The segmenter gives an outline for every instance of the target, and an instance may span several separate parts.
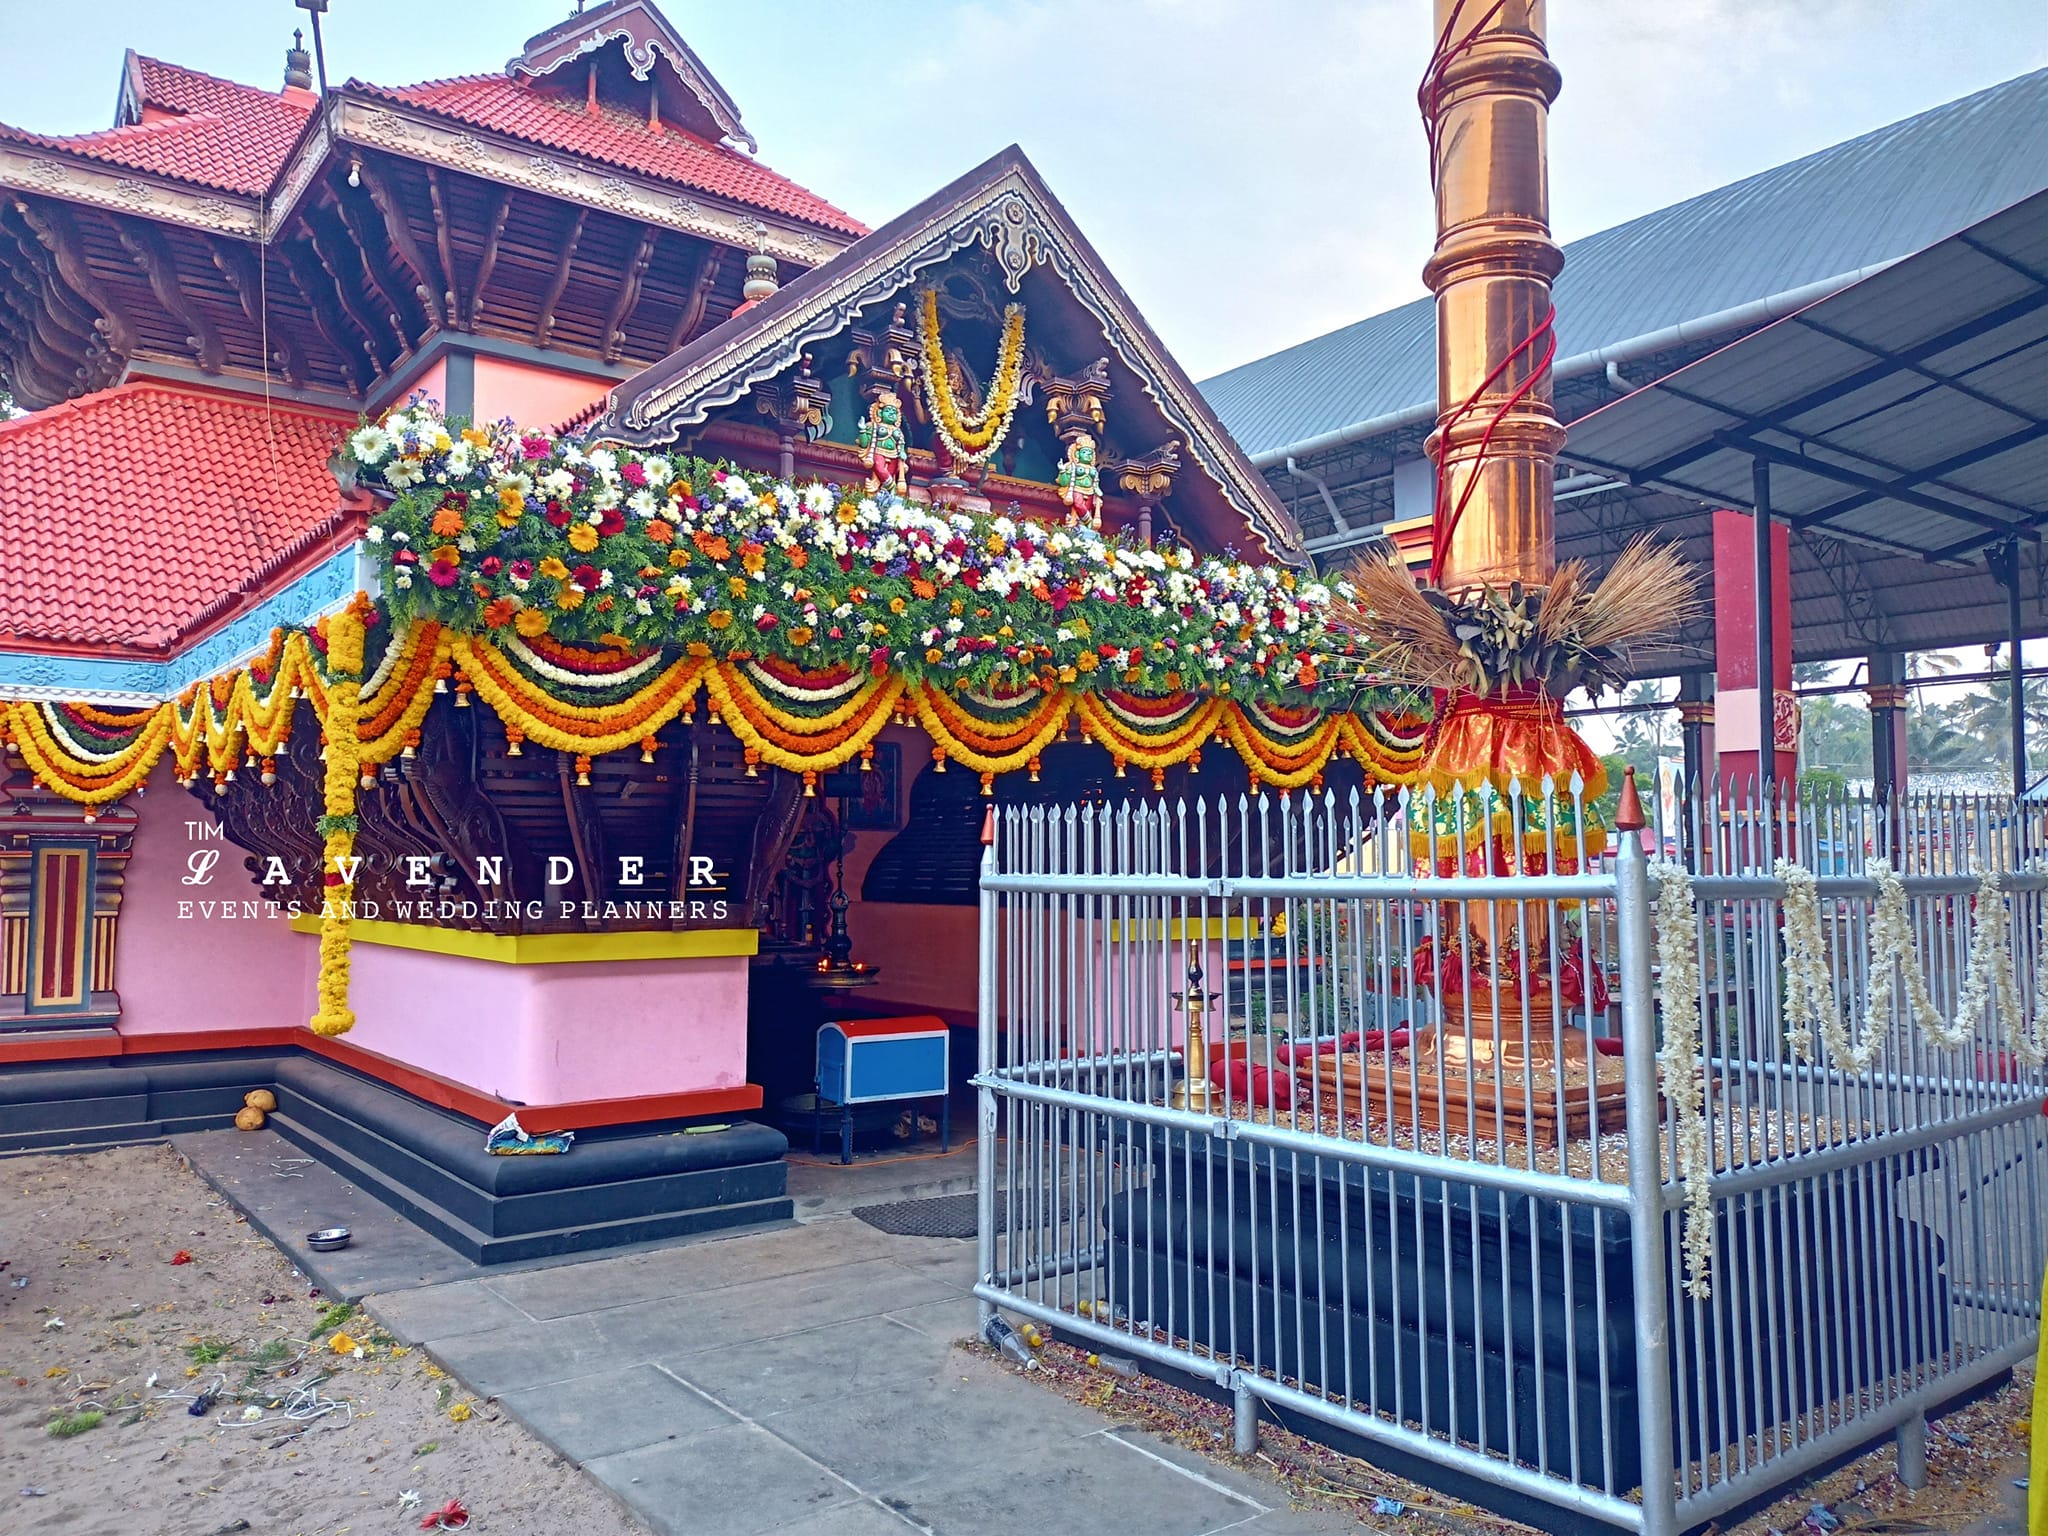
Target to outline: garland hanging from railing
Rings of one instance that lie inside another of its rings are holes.
[[[328,706],[322,815],[317,828],[323,839],[324,898],[320,921],[320,954],[316,993],[317,1007],[309,1026],[323,1037],[344,1034],[355,1022],[349,1000],[351,932],[354,876],[360,861],[352,854],[359,823],[356,807],[358,780],[363,770],[359,726],[362,701],[358,682],[364,665],[366,619],[370,613],[367,597],[361,594],[328,622],[327,633]]]

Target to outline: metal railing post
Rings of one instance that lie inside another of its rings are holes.
[[[1652,977],[1654,955],[1648,865],[1641,838],[1644,819],[1630,770],[1616,822],[1620,840],[1617,887],[1617,910],[1629,1169],[1632,1272],[1640,1421],[1643,1529],[1647,1536],[1674,1536],[1678,1529],[1674,1480],[1672,1389],[1666,1271],[1662,1130],[1659,1108],[1659,1046]]]
[[[983,818],[978,929],[977,1104],[977,1263],[980,1283],[992,1284],[996,1269],[995,1207],[997,1119],[996,1093],[990,1082],[997,1065],[998,895],[987,883],[996,875],[996,810],[991,806]],[[984,1298],[979,1304],[980,1322],[985,1326],[998,1310],[993,1302]]]

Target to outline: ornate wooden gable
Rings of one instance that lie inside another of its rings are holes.
[[[352,80],[319,94],[295,84],[274,92],[129,54],[115,127],[90,134],[48,135],[0,124],[0,377],[32,408],[105,389],[134,370],[268,382],[307,399],[351,406],[404,390],[439,337],[582,359],[593,376],[620,378],[723,321],[741,304],[747,252],[766,253],[785,277],[825,259],[865,232],[860,222],[731,145],[754,145],[729,97],[648,0],[613,0],[532,39],[504,73],[389,87]]]
[[[812,473],[859,472],[867,462],[861,425],[885,394],[904,421],[909,493],[944,500],[949,468],[925,388],[926,293],[936,293],[947,375],[976,399],[1001,353],[1006,309],[1019,302],[1030,316],[1016,440],[968,488],[992,506],[1015,501],[1024,512],[1056,509],[1082,443],[1096,454],[1105,525],[1145,532],[1164,519],[1197,546],[1305,565],[1298,529],[1020,150],[1012,147],[833,258],[780,288],[764,282],[734,317],[617,388],[587,435],[644,446],[675,442],[789,473],[798,459]]]

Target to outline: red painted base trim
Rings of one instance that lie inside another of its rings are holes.
[[[678,1093],[542,1105],[518,1105],[337,1038],[320,1037],[302,1026],[198,1032],[173,1032],[128,1036],[105,1032],[0,1038],[0,1067],[11,1063],[102,1060],[120,1056],[239,1050],[300,1049],[360,1072],[426,1102],[489,1126],[516,1112],[528,1133],[597,1128],[759,1109],[764,1099],[759,1085]]]

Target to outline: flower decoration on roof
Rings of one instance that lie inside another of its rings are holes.
[[[398,620],[433,620],[461,633],[642,652],[668,648],[698,659],[780,661],[810,672],[837,669],[983,691],[1119,688],[1142,694],[1194,692],[1266,699],[1278,705],[1337,704],[1354,710],[1402,703],[1334,660],[1355,642],[1329,627],[1336,590],[1281,567],[1202,556],[1184,546],[1144,548],[1085,528],[1055,528],[1019,518],[934,509],[883,491],[789,482],[655,453],[595,446],[503,424],[468,426],[417,404],[357,430],[347,446],[363,484],[393,496],[367,534],[385,568],[385,603]]]
[[[954,463],[981,464],[989,461],[1005,440],[1022,393],[1024,348],[1024,308],[1016,303],[1006,306],[996,366],[986,397],[978,411],[963,411],[954,389],[941,334],[938,293],[929,287],[922,296],[919,318],[922,364],[920,372],[925,398],[939,439]]]

